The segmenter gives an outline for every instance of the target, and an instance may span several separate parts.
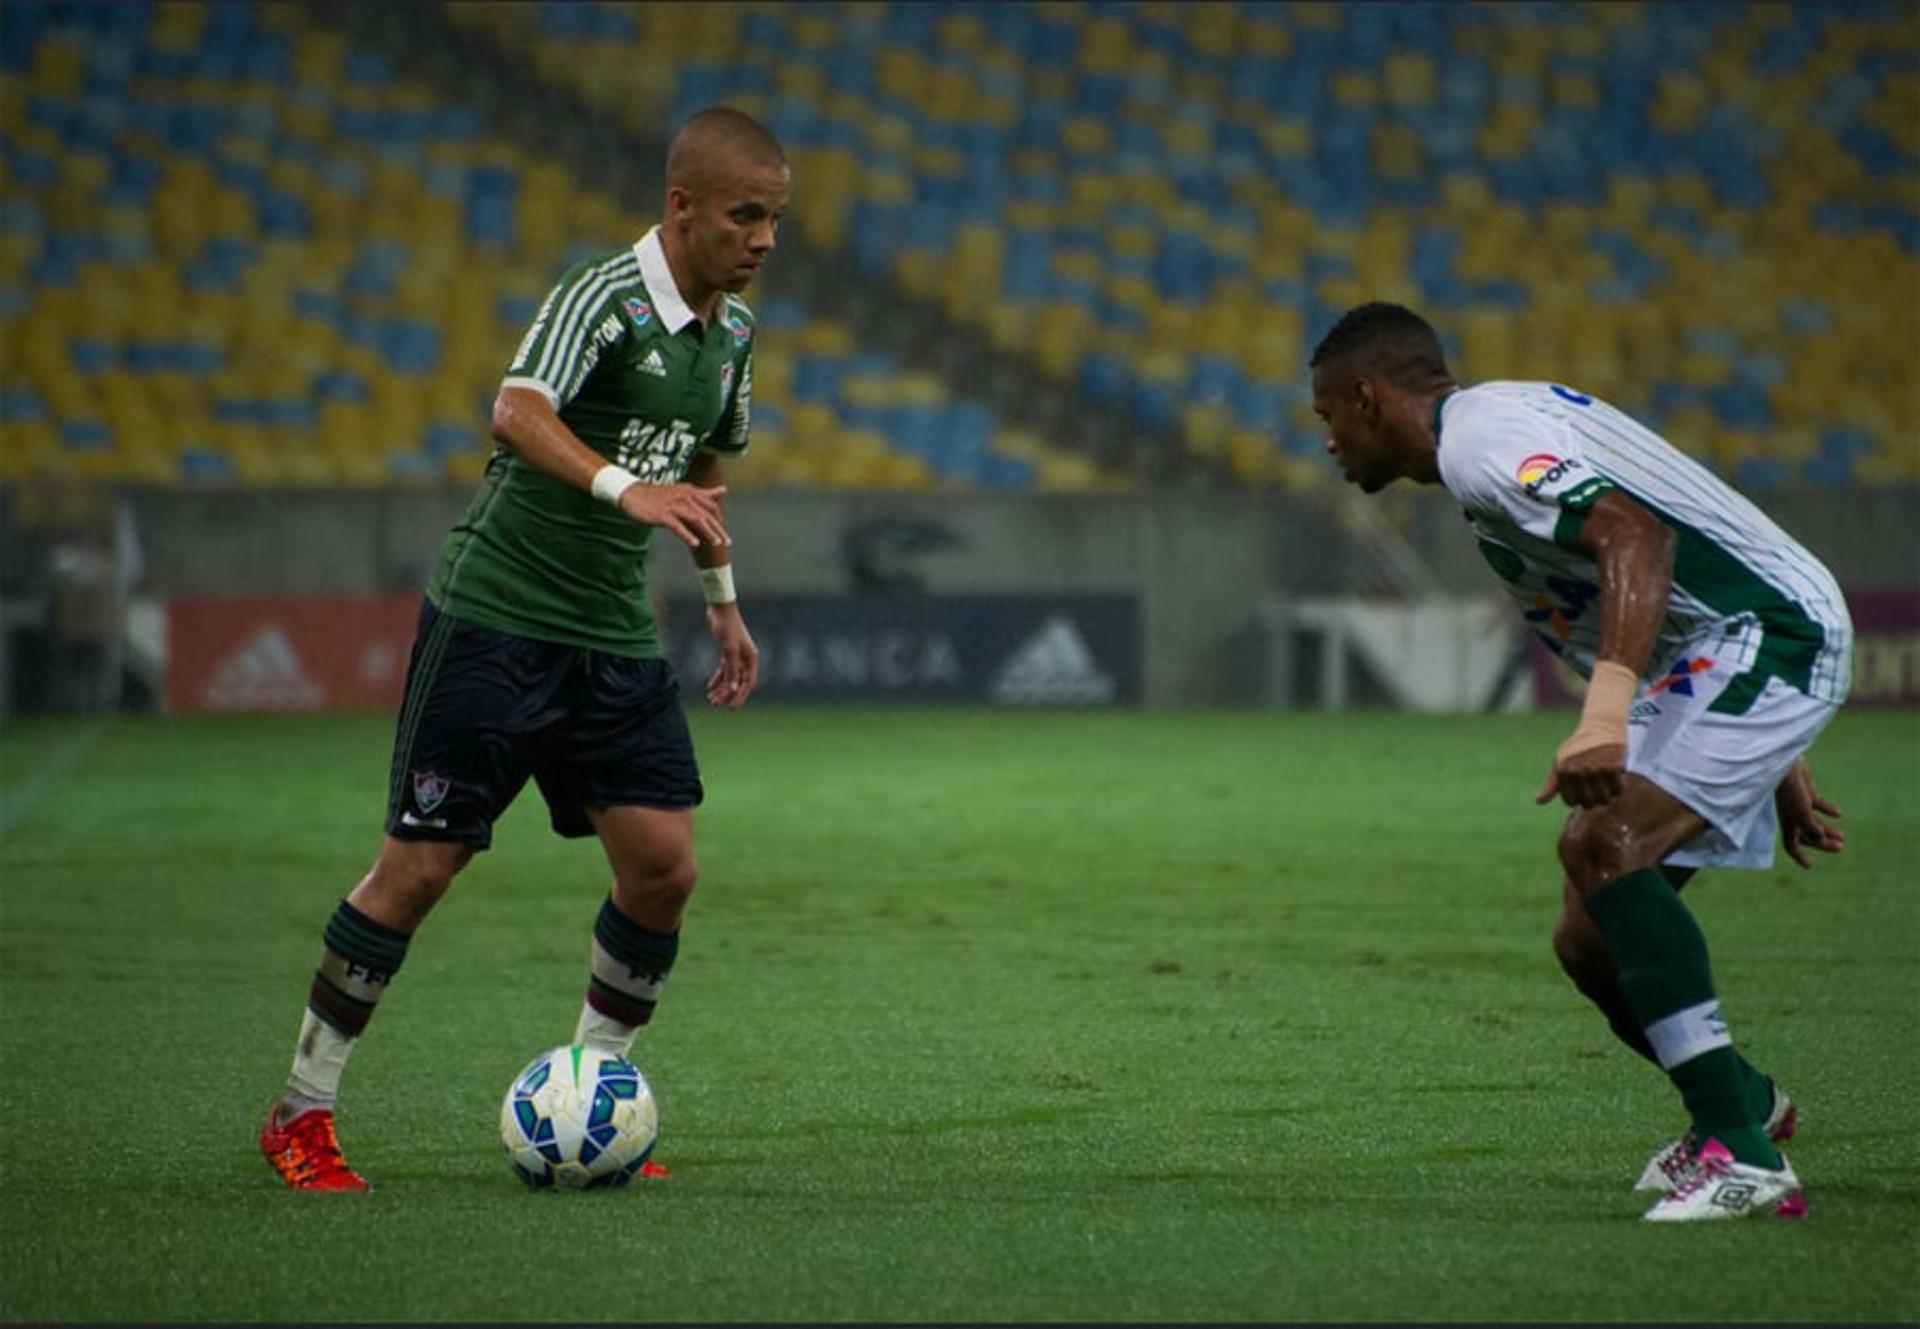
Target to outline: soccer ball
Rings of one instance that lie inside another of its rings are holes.
[[[616,1053],[576,1044],[554,1048],[537,1057],[510,1085],[501,1108],[501,1137],[514,1171],[533,1189],[555,1186],[572,1189],[625,1185],[649,1157],[658,1134],[658,1111],[647,1082],[635,1065]]]

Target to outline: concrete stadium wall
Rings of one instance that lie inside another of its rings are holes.
[[[1249,703],[1262,699],[1266,642],[1259,607],[1273,597],[1378,591],[1378,559],[1340,516],[1352,493],[1259,495],[1194,491],[1121,496],[988,496],[747,493],[730,500],[729,521],[749,624],[754,593],[851,594],[872,575],[911,577],[932,593],[1130,593],[1139,595],[1144,626],[1143,699],[1157,705]],[[136,491],[130,494],[145,562],[142,590],[152,595],[365,594],[418,591],[447,528],[466,504],[463,492],[397,489],[384,491]],[[1920,589],[1920,489],[1773,496],[1763,506],[1828,563],[1849,591]],[[1390,527],[1400,531],[1442,588],[1460,593],[1493,588],[1455,507],[1438,491],[1402,487],[1369,500]],[[663,542],[655,546],[655,578],[670,594],[694,593],[688,559]]]

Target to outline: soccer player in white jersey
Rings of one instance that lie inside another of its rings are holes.
[[[1462,506],[1483,554],[1547,645],[1591,681],[1577,727],[1557,751],[1536,802],[1562,798],[1572,809],[1559,840],[1564,903],[1553,941],[1564,969],[1628,1045],[1660,1066],[1681,1094],[1693,1125],[1645,1166],[1638,1187],[1666,1192],[1644,1216],[1665,1222],[1806,1211],[1800,1182],[1776,1146],[1793,1133],[1797,1113],[1784,1093],[1737,1054],[1713,987],[1706,942],[1678,890],[1699,866],[1769,867],[1776,827],[1788,854],[1804,869],[1807,850],[1840,851],[1839,810],[1816,794],[1805,753],[1847,695],[1852,631],[1842,595],[1826,568],[1746,499],[1630,416],[1575,388],[1543,382],[1455,383],[1433,328],[1401,305],[1369,303],[1348,311],[1312,352],[1314,409],[1330,428],[1327,449],[1350,481],[1370,494],[1398,479],[1443,486]]]

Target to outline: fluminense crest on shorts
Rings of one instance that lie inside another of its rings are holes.
[[[422,813],[431,812],[442,802],[450,787],[450,780],[431,772],[416,772],[413,777],[413,791],[416,804]]]

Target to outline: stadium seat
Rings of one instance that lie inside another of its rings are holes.
[[[1104,406],[1248,484],[1303,484],[1318,432],[1289,393],[1315,338],[1355,298],[1406,298],[1435,315],[1466,376],[1565,376],[1667,424],[1711,423],[1710,461],[1757,484],[1891,483],[1907,473],[1920,404],[1904,386],[1920,313],[1883,293],[1912,286],[1920,257],[1913,27],[1893,5],[1638,8],[1605,6],[879,5],[850,8],[556,2],[534,6],[453,4],[447,14],[649,136],[692,109],[726,99],[772,122],[796,164],[795,229],[1000,349],[1032,356],[1042,388]],[[78,448],[34,449],[38,463],[150,470],[160,456],[202,480],[221,470],[185,458],[236,431],[323,429],[337,404],[387,409],[392,464],[332,467],[379,481],[465,465],[447,427],[484,400],[556,267],[646,222],[484,129],[473,108],[438,106],[398,61],[354,46],[294,6],[27,3],[7,6],[0,246],[0,333],[32,345],[6,359],[5,402],[29,391],[56,431],[76,422]],[[1042,484],[1074,467],[980,445],[977,427],[942,434],[923,402],[850,405],[841,395],[866,327],[808,340],[822,316],[790,304],[756,381],[782,483]],[[825,460],[838,430],[864,439],[844,467]],[[291,345],[301,364],[271,366],[248,346]],[[232,476],[264,476],[275,464],[236,456]],[[272,419],[217,420],[247,401]]]

